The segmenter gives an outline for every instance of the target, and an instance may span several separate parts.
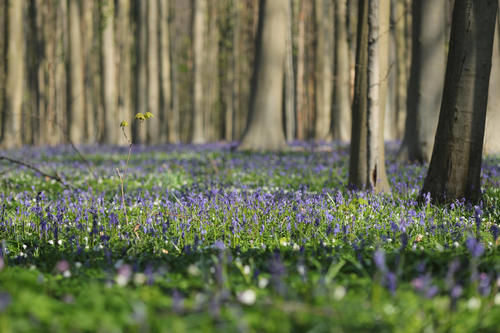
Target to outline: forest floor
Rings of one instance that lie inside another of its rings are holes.
[[[393,193],[380,195],[347,190],[348,148],[339,144],[324,148],[296,143],[291,151],[279,154],[251,154],[231,151],[231,145],[135,147],[124,179],[124,208],[117,168],[123,173],[128,149],[123,147],[82,147],[86,163],[70,147],[28,148],[4,153],[28,161],[48,173],[57,171],[69,187],[27,169],[0,161],[0,332],[85,332],[156,331],[171,332],[385,332],[459,332],[498,331],[500,323],[500,256],[499,230],[500,216],[500,157],[489,157],[484,160],[482,174],[483,202],[475,207],[460,201],[446,207],[416,201],[426,170],[425,166],[397,163],[393,147],[388,147],[387,170]]]

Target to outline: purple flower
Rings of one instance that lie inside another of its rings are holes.
[[[12,300],[10,294],[6,292],[0,292],[0,313],[4,311],[10,304]]]
[[[477,239],[473,237],[469,237],[466,241],[466,245],[468,249],[472,256],[472,257],[477,258],[481,256],[484,252],[485,249],[481,242],[477,240]]]
[[[385,259],[385,254],[383,250],[379,248],[379,249],[376,250],[374,254],[374,261],[376,266],[380,271],[385,272],[387,269]]]
[[[496,242],[498,238],[500,232],[499,228],[496,224],[492,224],[492,226],[490,228],[490,232],[491,232],[493,237],[493,241]]]

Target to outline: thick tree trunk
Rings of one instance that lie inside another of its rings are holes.
[[[161,128],[161,116],[158,114],[160,102],[160,86],[159,81],[160,77],[159,62],[159,50],[158,35],[159,31],[158,18],[158,0],[149,0],[148,5],[147,36],[148,40],[147,59],[147,82],[148,100],[147,111],[153,114],[156,119],[146,122],[147,127],[147,131],[146,135],[148,143],[156,144],[160,142]]]
[[[484,146],[484,152],[487,154],[500,154],[500,130],[499,132],[500,124],[500,13],[497,18],[497,24],[496,28],[492,59],[492,66],[489,85],[489,90],[491,93],[488,97],[488,101],[485,133]]]
[[[350,81],[350,70],[349,49],[346,23],[347,11],[347,0],[335,1],[335,54],[334,59],[335,63],[333,107],[332,133],[334,139],[346,142],[350,140],[351,122]]]
[[[68,116],[69,122],[68,127],[70,140],[76,144],[82,143],[84,136],[84,100],[83,67],[81,30],[80,27],[80,10],[78,5],[78,1],[68,0],[69,47],[69,77],[68,82],[70,87],[69,102],[68,100],[69,110]]]
[[[116,144],[118,141],[119,120],[117,116],[116,107],[116,94],[115,90],[116,80],[115,73],[114,18],[114,0],[100,1],[100,26],[102,30],[101,55],[101,78],[104,119],[103,143],[110,144]]]
[[[381,105],[385,105],[385,78],[384,74],[388,70],[387,61],[379,58],[387,55],[387,47],[383,41],[383,30],[387,35],[388,24],[383,22],[388,14],[387,0],[363,0],[359,2],[358,39],[358,46],[356,58],[355,90],[354,94],[351,150],[349,170],[349,184],[359,189],[370,189],[376,192],[390,191],[385,170],[385,155],[383,143],[383,120],[384,112]]]
[[[443,98],[431,161],[421,194],[423,198],[428,192],[434,202],[451,202],[462,198],[474,202],[478,201],[481,195],[480,178],[489,81],[492,57],[493,41],[498,4],[498,0],[455,0],[452,23],[451,34]]]
[[[99,101],[102,96],[99,90],[100,85],[96,79],[96,72],[101,73],[99,62],[96,61],[95,42],[95,36],[94,31],[101,31],[96,29],[94,22],[95,16],[94,9],[97,4],[93,1],[82,1],[82,29],[83,33],[82,40],[82,47],[85,60],[84,81],[85,111],[85,134],[87,143],[95,143],[99,140],[100,125],[105,122],[97,120],[98,112],[102,107],[94,94],[99,91]]]
[[[204,50],[204,46],[207,9],[207,5],[206,0],[194,0],[194,6],[193,10],[194,14],[193,23],[193,46],[194,64],[193,73],[194,79],[193,86],[193,128],[192,143],[205,143],[205,131],[204,116],[205,111],[203,87]]]
[[[445,59],[445,33],[446,27],[443,19],[446,15],[446,0],[413,0],[413,28],[412,55],[410,79],[408,88],[407,111],[405,134],[399,154],[400,159],[415,161],[422,163],[430,160],[438,118],[444,81]]]
[[[329,140],[331,137],[330,126],[331,128],[332,101],[333,56],[333,17],[332,4],[327,0],[315,0],[316,36],[316,47],[315,60],[316,74],[315,76],[316,104],[314,135],[315,140]]]
[[[259,10],[259,24],[256,43],[256,60],[254,66],[254,70],[250,103],[250,109],[247,128],[238,150],[282,150],[286,145],[282,124],[282,100],[284,65],[286,48],[287,12],[287,0],[261,0]]]
[[[4,115],[2,123],[3,127],[3,134],[0,147],[8,148],[19,147],[22,143],[22,115],[23,93],[24,63],[24,49],[23,16],[24,0],[9,0],[6,5],[7,7],[7,58]]]

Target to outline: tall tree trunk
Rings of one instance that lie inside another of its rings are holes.
[[[162,111],[161,128],[161,141],[175,143],[179,142],[178,129],[179,123],[178,114],[173,112],[172,103],[171,65],[170,35],[169,22],[169,0],[159,0],[160,40],[160,56],[161,78],[160,82],[161,90],[161,100],[160,107]]]
[[[203,89],[204,47],[207,6],[206,0],[194,0],[193,17],[193,47],[194,63],[193,74],[194,78],[193,99],[193,130],[192,143],[205,143],[204,111],[205,107],[203,103],[204,99]]]
[[[335,63],[334,70],[334,85],[333,108],[332,133],[334,139],[346,142],[350,140],[351,120],[350,83],[350,70],[349,49],[346,23],[347,11],[347,0],[339,0],[335,2],[335,54],[334,59]]]
[[[158,1],[156,0],[148,1],[147,39],[148,37],[147,62],[147,80],[148,102],[147,111],[151,113],[156,117],[155,121],[150,121],[146,123],[147,127],[147,142],[156,144],[160,142],[161,128],[161,116],[158,114],[160,102],[160,86],[159,81],[160,77],[159,62],[159,50],[158,35],[159,31],[158,26]]]
[[[286,48],[287,12],[287,0],[261,0],[259,10],[259,23],[256,44],[256,59],[254,68],[248,125],[240,146],[239,150],[281,150],[286,144],[282,126],[282,100],[284,65]]]
[[[316,27],[317,31],[316,36],[316,57],[315,61],[316,69],[315,81],[316,85],[316,110],[315,115],[314,138],[317,140],[329,140],[331,136],[330,128],[332,109],[332,103],[333,53],[333,15],[332,4],[327,0],[315,0],[315,9]]]
[[[8,2],[3,0],[0,4],[0,143],[1,145],[3,135],[4,127],[4,116],[5,111],[4,107],[5,99],[6,77],[6,70],[7,52],[7,38],[6,38],[8,30],[6,26],[7,20],[8,6],[7,8]]]
[[[208,21],[204,30],[206,36],[204,44],[205,55],[204,63],[202,68],[203,84],[203,91],[205,92],[203,97],[205,109],[203,114],[204,118],[204,131],[205,141],[215,141],[219,139],[220,135],[220,109],[218,106],[218,94],[220,86],[219,81],[218,59],[219,55],[219,34],[217,22],[218,18],[218,2],[208,2],[207,12]]]
[[[131,79],[132,65],[131,61],[132,49],[132,30],[130,26],[130,11],[131,7],[130,0],[120,0],[117,2],[116,15],[117,32],[115,36],[117,49],[117,65],[118,69],[116,82],[117,86],[118,100],[117,109],[118,117],[117,121],[125,120],[130,121],[132,118],[132,84]],[[129,126],[124,129],[128,138],[131,138],[131,131]],[[127,144],[121,133],[119,135],[118,143]],[[116,121],[115,122],[114,126],[117,126]]]
[[[407,112],[405,134],[399,155],[400,159],[422,162],[426,162],[430,160],[439,113],[444,81],[445,57],[445,33],[446,27],[443,19],[446,15],[446,0],[413,0],[413,29],[411,71],[408,89]]]
[[[434,202],[451,202],[463,198],[476,203],[481,197],[480,177],[489,82],[496,17],[498,8],[498,0],[485,0],[481,1],[467,0],[455,0],[443,97],[434,147],[428,173],[421,192],[421,197],[429,193]]]
[[[135,113],[143,113],[147,112],[149,108],[149,104],[147,84],[147,73],[148,69],[147,60],[148,36],[148,7],[149,1],[139,1],[134,4],[138,7],[136,20],[137,24],[136,33],[137,34],[135,47],[136,49],[136,61],[135,88]],[[132,129],[133,135],[133,141],[137,143],[146,143],[146,131],[143,125],[135,121]]]
[[[500,131],[498,130],[500,127],[500,54],[500,12],[497,18],[497,22],[495,36],[492,59],[492,66],[489,87],[489,91],[492,93],[488,96],[488,100],[484,146],[484,152],[487,154],[500,154]]]
[[[6,76],[5,99],[5,105],[3,123],[3,136],[1,142],[1,146],[5,148],[19,147],[22,143],[22,114],[24,70],[24,45],[23,18],[24,0],[9,0],[6,5],[7,7],[7,23],[7,59]]]
[[[389,191],[389,187],[385,170],[385,156],[383,142],[383,121],[384,111],[381,105],[385,105],[384,76],[388,68],[387,61],[378,57],[387,55],[387,45],[383,46],[383,32],[387,34],[388,24],[384,23],[384,15],[388,15],[386,0],[362,0],[359,4],[358,27],[356,63],[355,90],[354,94],[351,150],[349,170],[349,184],[359,189],[367,188],[379,192]]]
[[[95,45],[95,31],[100,31],[100,29],[96,29],[94,8],[98,5],[92,0],[88,1],[82,1],[82,39],[82,47],[85,60],[84,79],[85,113],[85,134],[87,143],[93,143],[97,142],[100,129],[100,125],[104,122],[97,120],[98,111],[103,107],[98,104],[98,100],[95,95],[98,90],[100,98],[102,95],[96,85],[96,72],[101,73],[100,64],[96,59],[101,59],[100,54],[96,58]]]
[[[69,108],[69,125],[68,127],[70,140],[76,144],[82,144],[84,135],[84,106],[83,73],[83,64],[81,42],[80,15],[80,10],[78,5],[78,1],[72,0],[68,0],[69,47],[69,77],[68,81],[70,85],[70,98],[68,102]]]
[[[406,0],[395,0],[394,18],[395,24],[395,31],[396,65],[396,80],[395,84],[396,88],[395,97],[395,117],[393,123],[395,126],[395,135],[397,139],[401,139],[403,137],[404,129],[404,123],[407,112],[406,106],[407,102],[408,77],[407,60],[410,56],[406,39],[406,26],[407,22],[406,17]]]
[[[305,0],[299,0],[300,2],[298,16],[298,25],[297,48],[297,69],[296,92],[297,104],[296,111],[297,115],[296,134],[297,139],[302,140],[306,138],[305,116],[306,110],[306,100],[305,77],[305,5]]]
[[[285,87],[285,127],[286,139],[289,141],[293,140],[296,126],[295,119],[296,110],[295,97],[295,77],[294,72],[293,49],[293,0],[289,0],[287,7],[288,24],[287,28],[286,41],[285,75],[284,81]]]
[[[116,82],[115,70],[114,21],[114,0],[104,0],[99,3],[100,9],[100,27],[102,32],[101,49],[101,80],[103,99],[104,122],[103,143],[110,144],[116,144],[118,140],[119,119],[116,110],[116,92],[115,88]]]

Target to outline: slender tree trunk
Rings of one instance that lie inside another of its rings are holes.
[[[294,139],[295,127],[296,127],[295,120],[296,109],[295,108],[295,77],[294,72],[293,49],[293,7],[292,0],[289,0],[287,8],[288,23],[286,39],[286,47],[285,70],[285,77],[284,81],[285,87],[285,128],[286,138],[289,142]]]
[[[500,130],[499,132],[500,124],[500,15],[498,15],[495,36],[492,59],[492,66],[489,85],[489,91],[492,93],[488,96],[488,100],[484,146],[484,152],[487,154],[500,154]]]
[[[120,0],[117,2],[116,15],[116,26],[117,32],[115,36],[117,49],[117,83],[118,102],[117,107],[118,118],[114,125],[117,126],[116,122],[119,122],[123,120],[129,121],[133,118],[132,109],[132,87],[131,78],[132,66],[131,62],[132,48],[132,30],[130,26],[130,11],[131,7],[130,0]],[[127,141],[123,138],[121,133],[119,133],[118,143],[127,144]],[[128,138],[131,138],[131,131],[129,126],[124,129]]]
[[[158,36],[159,32],[158,17],[158,0],[152,0],[148,2],[147,39],[148,37],[147,62],[147,82],[148,100],[147,111],[151,113],[156,117],[155,121],[150,121],[146,123],[147,127],[147,131],[146,135],[148,143],[156,144],[160,142],[161,128],[161,117],[158,113],[160,104],[160,86],[159,81],[160,77],[159,62],[159,49]]]
[[[334,68],[335,72],[333,106],[332,134],[334,139],[346,142],[350,140],[351,122],[350,81],[350,71],[349,48],[347,36],[346,22],[347,12],[347,0],[339,0],[335,2],[335,54],[334,58],[335,64]]]
[[[395,37],[396,59],[396,80],[395,84],[396,88],[395,115],[394,123],[395,127],[395,134],[396,138],[400,139],[403,137],[404,129],[404,121],[407,114],[407,110],[406,106],[407,100],[408,79],[407,60],[410,56],[406,39],[406,0],[395,0]]]
[[[296,90],[297,106],[296,111],[297,115],[296,136],[298,140],[304,140],[306,136],[305,122],[306,102],[305,75],[305,4],[305,0],[298,0],[300,1],[298,17],[298,25],[297,48],[297,73]]]
[[[22,115],[23,93],[24,63],[24,45],[23,18],[24,0],[9,0],[6,5],[7,7],[7,65],[6,70],[5,105],[3,123],[3,136],[1,142],[1,147],[8,148],[19,147],[22,143]]]
[[[101,54],[101,80],[103,98],[104,124],[103,143],[110,144],[116,144],[118,141],[119,119],[116,111],[116,92],[115,88],[116,82],[115,64],[114,27],[114,0],[106,0],[100,2],[100,23],[102,31]]]
[[[331,136],[330,128],[332,109],[332,102],[333,52],[333,15],[332,4],[327,0],[315,0],[315,12],[317,33],[316,36],[316,77],[315,81],[316,87],[316,100],[315,125],[314,136],[316,140],[329,140]]]
[[[135,95],[135,113],[146,113],[149,109],[149,105],[147,81],[147,74],[148,70],[147,59],[148,37],[148,7],[149,1],[139,1],[136,3],[137,9],[137,35],[135,49],[136,47],[136,56]],[[146,143],[146,132],[144,124],[140,124],[135,121],[132,129],[134,142],[139,143]]]
[[[434,147],[428,173],[421,192],[422,197],[429,193],[433,202],[451,202],[463,198],[476,203],[481,197],[480,177],[488,92],[496,17],[498,8],[498,0],[485,0],[481,1],[467,0],[455,0],[443,97]]]
[[[218,107],[219,75],[218,65],[219,49],[219,33],[217,23],[218,2],[209,2],[207,8],[208,21],[205,30],[204,47],[205,53],[204,62],[202,67],[203,87],[204,94],[203,99],[203,105],[206,107],[203,114],[204,118],[204,131],[205,141],[215,141],[219,139],[220,127],[220,108]]]
[[[1,145],[4,129],[4,120],[5,112],[4,105],[5,101],[6,69],[7,40],[6,36],[8,30],[6,26],[8,9],[8,2],[4,0],[5,1],[0,2],[0,143]]]
[[[192,143],[205,143],[204,122],[204,111],[205,113],[203,102],[204,98],[203,89],[204,38],[205,34],[207,7],[206,0],[194,0],[193,37],[193,44],[194,64],[193,73],[194,77],[193,106],[193,130]]]
[[[413,0],[413,29],[412,56],[410,80],[408,88],[407,115],[404,139],[400,150],[399,157],[404,160],[417,161],[422,163],[430,160],[438,118],[444,81],[445,57],[445,23],[442,18],[446,16],[446,0]]]
[[[85,62],[84,79],[85,113],[85,134],[87,143],[94,143],[98,140],[99,124],[104,122],[97,120],[97,113],[100,108],[97,104],[97,100],[95,94],[98,89],[95,85],[95,73],[97,72],[101,73],[99,61],[96,65],[95,44],[95,30],[94,18],[95,20],[94,8],[96,4],[93,0],[88,1],[82,1],[82,45]]]
[[[282,100],[284,65],[286,49],[287,13],[287,0],[261,0],[259,10],[259,24],[256,43],[256,59],[254,68],[248,125],[240,146],[239,150],[280,150],[286,146],[282,125]]]

